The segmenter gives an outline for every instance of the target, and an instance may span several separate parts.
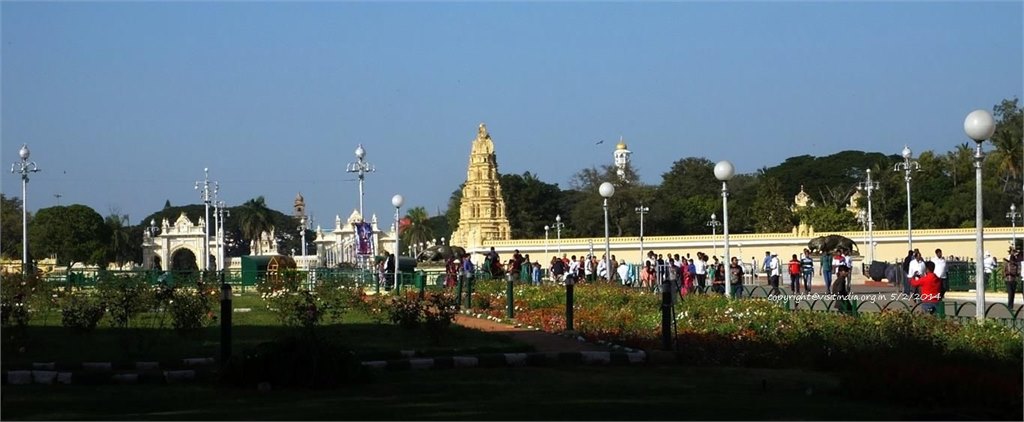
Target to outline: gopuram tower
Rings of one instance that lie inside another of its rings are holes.
[[[499,183],[494,145],[485,125],[481,123],[478,128],[478,134],[472,145],[465,186],[463,186],[458,227],[451,236],[451,245],[464,247],[469,251],[481,247],[484,240],[510,240],[510,225],[506,215],[506,209]]]

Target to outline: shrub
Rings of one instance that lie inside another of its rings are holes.
[[[167,307],[172,315],[172,324],[175,330],[182,331],[193,331],[207,326],[216,320],[216,316],[213,311],[213,305],[218,293],[217,289],[209,285],[201,284],[194,288],[189,287],[173,289],[167,302]]]
[[[27,326],[32,316],[29,304],[35,294],[40,281],[39,277],[35,275],[30,275],[26,277],[18,273],[0,277],[0,323],[4,326],[13,325],[19,327]]]
[[[438,342],[454,320],[457,313],[456,308],[456,299],[453,294],[445,293],[440,293],[428,296],[425,301],[421,301],[423,319],[429,334],[434,342]]]
[[[105,306],[100,299],[90,294],[82,292],[77,292],[68,295],[61,299],[61,321],[63,326],[86,332],[91,331],[96,328],[99,322],[105,314]]]
[[[140,276],[118,276],[106,275],[101,277],[95,285],[101,300],[106,306],[111,325],[122,328],[127,327],[132,319],[142,312],[150,310],[155,303],[155,290],[149,286],[144,277]]]
[[[423,314],[417,294],[409,292],[403,296],[393,299],[388,309],[389,317],[389,321],[407,329],[413,329],[418,327],[421,321]]]

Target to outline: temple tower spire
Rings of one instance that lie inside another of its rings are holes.
[[[460,208],[460,218],[458,227],[452,235],[451,244],[469,249],[481,246],[484,240],[510,240],[510,225],[507,218],[505,205],[500,187],[494,146],[485,124],[481,123],[478,128],[478,133],[472,144],[465,186],[463,187]]]

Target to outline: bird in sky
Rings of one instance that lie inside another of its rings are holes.
[[[603,144],[604,140],[601,140],[597,142],[594,144],[597,145]]]

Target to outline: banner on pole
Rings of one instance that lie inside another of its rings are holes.
[[[359,223],[354,223],[355,229],[357,236],[357,246],[358,254],[363,255],[368,255],[372,253],[372,238],[373,240],[372,224],[365,222],[361,222]]]

